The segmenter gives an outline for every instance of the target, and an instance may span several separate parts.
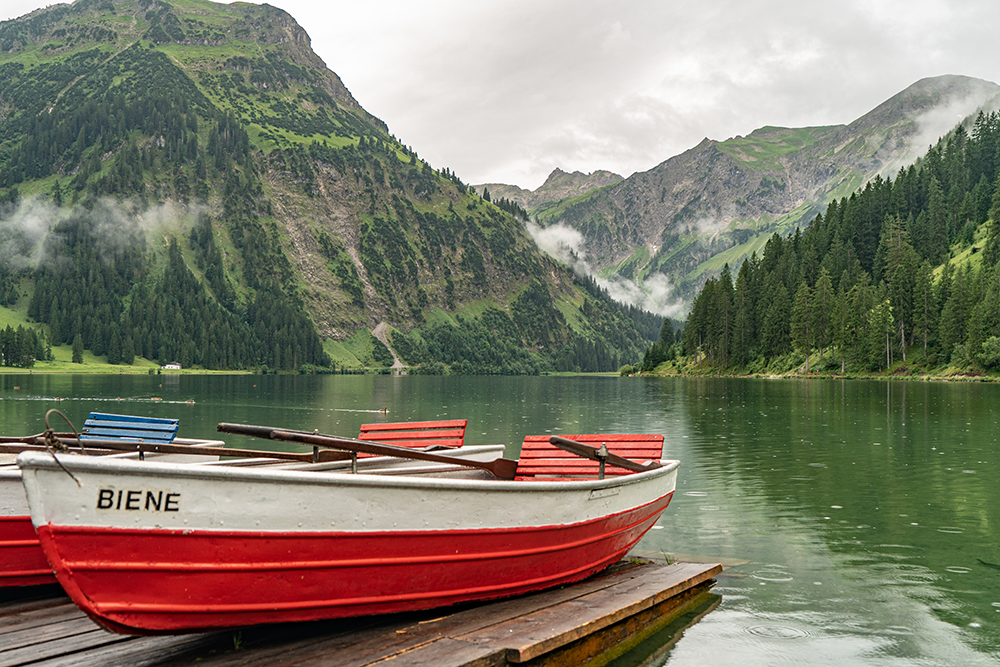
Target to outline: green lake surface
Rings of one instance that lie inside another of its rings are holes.
[[[671,553],[748,561],[725,572],[702,607],[612,663],[616,665],[732,666],[829,665],[1000,665],[1000,423],[1000,386],[992,384],[857,381],[582,377],[0,375],[0,421],[7,436],[42,432],[46,410],[57,407],[79,427],[91,410],[180,418],[180,436],[214,438],[218,421],[260,424],[355,436],[362,422],[468,418],[467,444],[503,443],[514,457],[525,434],[607,432],[657,432],[665,435],[665,457],[682,460],[675,499],[659,523],[638,546],[645,553]],[[269,448],[279,443],[226,435],[231,446]]]

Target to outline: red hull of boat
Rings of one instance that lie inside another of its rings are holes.
[[[1,516],[0,521],[0,587],[8,587],[50,584],[55,584],[57,581],[40,545],[39,539],[32,524],[29,516]]]
[[[672,492],[651,503],[614,515],[572,525],[482,530],[290,533],[163,530],[131,530],[43,525],[37,531],[59,579],[75,602],[93,619],[115,631],[139,634],[177,633],[257,624],[325,619],[416,610],[522,594],[580,580],[619,560],[656,521],[671,501]],[[61,552],[74,554],[71,561],[62,558]]]

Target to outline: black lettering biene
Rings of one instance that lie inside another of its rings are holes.
[[[109,509],[113,506],[114,498],[114,491],[111,489],[100,489],[97,504],[97,509]]]

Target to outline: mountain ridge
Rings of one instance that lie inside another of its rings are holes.
[[[921,79],[849,124],[800,128],[762,127],[746,136],[717,141],[708,138],[684,152],[621,181],[565,200],[541,202],[529,210],[543,228],[561,224],[583,234],[582,252],[601,273],[640,281],[658,273],[667,276],[688,300],[728,260],[732,266],[753,251],[759,251],[774,231],[786,232],[823,211],[832,199],[846,196],[874,178],[887,178],[917,158],[927,146],[952,130],[958,121],[982,107],[996,107],[1000,85],[969,77],[950,75]]]
[[[622,181],[623,177],[610,171],[599,170],[586,174],[579,171],[568,173],[557,167],[549,175],[543,184],[534,190],[523,189],[517,186],[498,183],[489,183],[473,185],[476,191],[482,194],[487,190],[493,198],[505,198],[530,211],[549,203],[584,194],[592,190]]]

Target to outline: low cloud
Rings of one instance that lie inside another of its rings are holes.
[[[561,224],[557,224],[547,227],[543,227],[531,222],[527,222],[527,229],[539,248],[551,256],[570,265],[576,271],[576,264],[587,265],[583,259],[585,252],[583,248],[584,240],[580,232],[570,227]],[[590,275],[589,265],[585,275]]]
[[[71,208],[56,207],[49,199],[25,198],[16,205],[0,209],[0,269],[10,271],[34,269],[52,258],[45,256],[46,241],[59,223],[75,219],[90,223],[100,255],[109,259],[144,238],[152,242],[167,242],[171,234],[184,233],[192,227],[199,216],[206,208],[201,205],[184,206],[171,202],[145,207],[134,201],[119,202],[109,198],[100,199],[92,208],[75,207]]]
[[[958,98],[937,106],[921,114],[915,119],[916,131],[910,140],[906,154],[883,170],[883,174],[894,178],[900,166],[908,166],[927,153],[928,149],[953,130],[964,120],[977,114],[979,110],[989,112],[1000,108],[1000,97],[995,97],[983,105],[983,94],[972,93],[966,97]]]
[[[698,218],[690,227],[691,231],[704,238],[707,237],[707,243],[712,243],[718,234],[728,229],[729,225],[725,218],[721,219],[716,219],[705,216]]]
[[[65,217],[68,211],[60,209],[50,201],[33,199],[22,199],[16,207],[9,206],[4,210],[0,210],[0,270],[15,271],[27,268],[35,268],[41,260],[43,243],[52,228],[57,222]]]
[[[592,277],[599,286],[607,291],[610,297],[619,302],[638,307],[658,315],[675,319],[682,318],[687,304],[674,296],[674,289],[666,275],[656,273],[640,283],[615,275],[606,279],[596,274],[586,259],[583,236],[579,231],[559,223],[545,228],[528,221],[527,229],[539,248],[554,258],[566,264],[579,275]]]

